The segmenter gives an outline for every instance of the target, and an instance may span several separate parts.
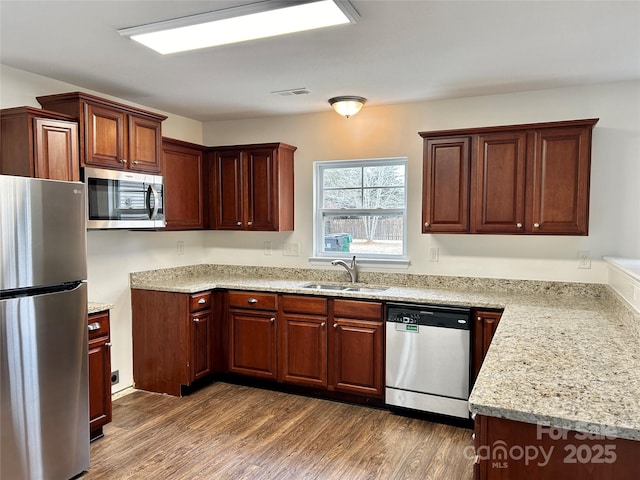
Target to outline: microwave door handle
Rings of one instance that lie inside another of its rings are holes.
[[[154,185],[150,184],[147,191],[147,199],[146,197],[147,208],[149,212],[149,219],[155,219],[159,208],[159,198],[158,193]],[[151,206],[150,199],[152,194],[154,198],[154,206],[152,210]]]

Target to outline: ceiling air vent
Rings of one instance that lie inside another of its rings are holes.
[[[311,92],[305,88],[293,88],[295,89],[291,89],[276,91],[272,91],[271,93],[275,95],[282,96],[288,96],[307,95]]]

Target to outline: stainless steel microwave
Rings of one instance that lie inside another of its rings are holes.
[[[152,229],[165,227],[163,192],[163,176],[158,176],[129,172],[92,168],[83,168],[83,176],[87,191],[87,229]]]

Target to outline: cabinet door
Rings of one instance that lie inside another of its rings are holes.
[[[92,166],[116,169],[122,169],[126,168],[125,146],[126,114],[112,109],[89,103],[85,103],[85,132],[84,147],[85,151],[84,164]]]
[[[78,127],[76,123],[42,118],[34,118],[34,151],[35,173],[36,177],[65,181],[79,181],[79,173]]]
[[[473,311],[474,318],[473,331],[473,344],[472,367],[473,375],[472,380],[474,383],[478,374],[500,320],[501,316],[501,312],[485,311]]]
[[[202,151],[172,144],[165,141],[163,145],[163,163],[162,170],[164,178],[164,211],[168,229],[176,230],[195,229],[202,229],[204,225],[203,180],[203,158]]]
[[[262,378],[276,379],[276,312],[266,312],[231,310],[229,334],[230,346],[230,372]]]
[[[331,375],[329,388],[333,390],[379,397],[383,396],[383,321],[378,322],[338,318],[334,318],[330,331],[331,347],[330,365]]]
[[[469,228],[470,155],[470,137],[453,137],[451,138],[433,138],[425,139],[423,166],[423,233],[446,233],[467,232]]]
[[[161,137],[161,123],[157,121],[137,116],[133,114],[128,114],[128,168],[136,171],[160,174],[161,150],[162,152]]]
[[[327,387],[327,342],[326,317],[288,314],[282,317],[282,338],[280,356],[281,380],[290,383],[310,386]]]
[[[190,315],[191,328],[191,347],[190,370],[190,379],[192,382],[206,376],[212,372],[212,337],[211,333],[212,325],[212,312],[209,310]]]
[[[109,311],[88,315],[88,340],[89,401],[90,439],[95,439],[102,436],[102,427],[112,420],[111,381],[110,342],[110,330]]]
[[[110,348],[107,344],[107,339],[103,338],[89,343],[88,352],[89,380],[89,402],[90,428],[92,438],[96,430],[101,431],[101,427],[111,421],[112,413],[111,394]]]
[[[274,162],[274,151],[270,149],[255,149],[245,153],[246,169],[246,191],[245,195],[246,215],[246,228],[250,230],[270,231],[277,230],[277,205],[278,199],[276,194],[277,188],[277,180]]]
[[[243,196],[244,194],[242,180],[243,179],[241,153],[240,151],[224,151],[222,152],[215,152],[214,156],[213,167],[215,169],[213,173],[214,183],[213,191],[215,196],[215,204],[212,209],[213,223],[216,229],[227,230],[240,230],[244,229],[243,207]]]
[[[519,233],[524,231],[526,133],[500,133],[479,135],[475,139],[475,150],[472,176],[475,180],[475,188],[472,194],[471,202],[472,208],[472,231],[480,233]]]
[[[542,129],[536,132],[532,168],[531,210],[528,227],[534,233],[587,235],[588,229],[591,127],[579,128],[556,128]]]

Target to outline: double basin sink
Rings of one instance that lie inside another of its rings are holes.
[[[319,283],[307,283],[303,285],[302,284],[302,288],[325,291],[332,291],[355,292],[370,292],[372,293],[384,291],[388,289],[388,287],[369,286],[362,286],[342,285]]]

